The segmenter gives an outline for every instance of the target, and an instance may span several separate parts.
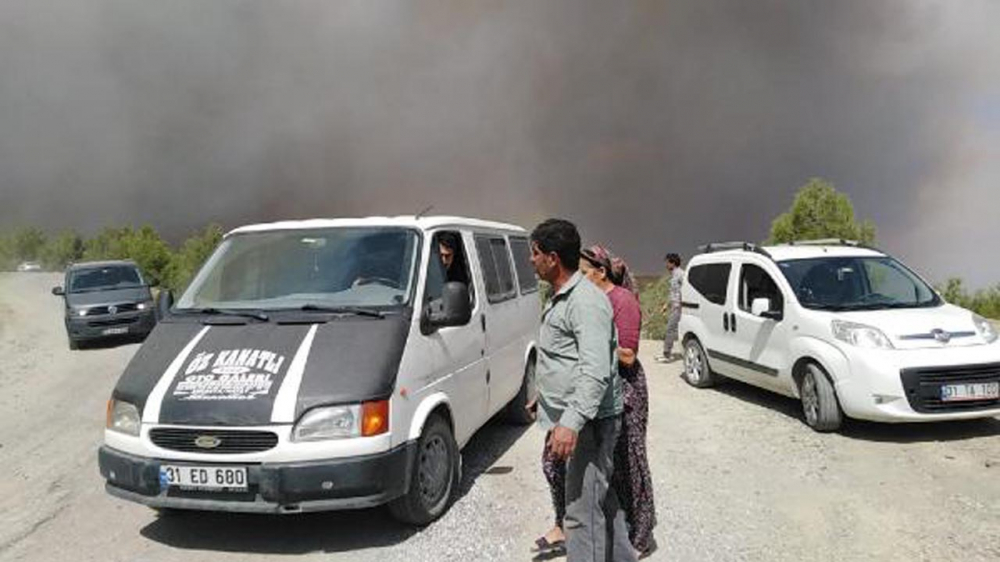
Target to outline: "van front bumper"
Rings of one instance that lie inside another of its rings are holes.
[[[75,340],[94,340],[117,337],[130,336],[146,336],[156,325],[155,310],[145,310],[143,311],[125,312],[114,316],[78,317],[66,317],[66,326],[69,337]]]
[[[111,495],[155,508],[165,508],[252,513],[293,513],[364,508],[378,506],[404,495],[409,490],[409,481],[416,450],[415,442],[410,442],[387,452],[365,456],[309,462],[244,464],[238,463],[197,463],[138,457],[104,446],[99,449],[99,466],[101,475],[106,479],[106,489]],[[246,491],[208,491],[186,490],[161,486],[159,473],[161,465],[216,465],[235,464],[248,467],[248,486]]]

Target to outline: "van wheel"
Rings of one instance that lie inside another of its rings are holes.
[[[407,524],[426,525],[440,517],[447,509],[458,486],[458,448],[448,424],[438,415],[433,415],[427,422],[417,444],[417,449],[412,469],[409,490],[405,495],[389,503],[390,513],[397,519]]]
[[[531,358],[525,368],[525,371],[521,387],[518,393],[511,402],[507,405],[506,418],[510,423],[518,425],[526,425],[534,422],[534,415],[527,408],[528,404],[537,398],[537,389],[535,383],[535,372],[536,366],[534,358]]]
[[[71,337],[69,337],[68,340],[68,345],[70,350],[77,350],[81,347],[80,346],[79,342]]]
[[[687,383],[694,387],[701,388],[709,387],[715,384],[716,378],[709,366],[705,352],[697,339],[691,338],[685,343],[684,366],[684,372],[683,377]]]
[[[819,432],[827,432],[836,431],[842,425],[842,415],[833,385],[823,369],[816,364],[810,363],[804,367],[804,375],[800,384],[800,394],[806,423],[813,429]]]

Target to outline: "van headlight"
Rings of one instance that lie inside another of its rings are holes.
[[[976,330],[979,334],[988,344],[993,343],[1000,337],[996,327],[988,320],[977,314],[973,314],[973,320]]]
[[[389,400],[382,400],[350,405],[332,406],[315,408],[305,413],[292,430],[292,441],[313,441],[372,436],[386,433],[389,428]]]
[[[107,408],[106,428],[114,431],[133,436],[138,436],[140,433],[141,420],[138,409],[135,405],[127,402],[114,399],[110,399]]]
[[[875,327],[863,324],[839,320],[833,320],[831,326],[834,337],[845,342],[857,347],[869,349],[894,349],[893,345],[886,335],[879,329]]]

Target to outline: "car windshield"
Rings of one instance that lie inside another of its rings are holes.
[[[177,303],[176,309],[238,309],[271,310],[325,307],[395,307],[407,303],[410,297],[419,239],[415,231],[402,228],[372,227],[342,227],[325,229],[263,231],[240,234],[227,238],[206,263]]]
[[[778,265],[794,291],[801,305],[807,308],[827,310],[875,310],[897,308],[916,308],[937,306],[941,304],[940,298],[930,286],[898,261],[886,256],[873,257],[829,257],[781,261]]]
[[[122,265],[95,267],[75,270],[70,273],[69,293],[78,293],[102,290],[128,288],[142,286],[143,282],[138,271],[134,266]]]

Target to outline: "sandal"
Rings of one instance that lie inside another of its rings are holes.
[[[535,545],[531,550],[532,553],[537,554],[548,554],[565,553],[565,540],[558,540],[550,543],[546,537],[542,536],[535,540]]]

